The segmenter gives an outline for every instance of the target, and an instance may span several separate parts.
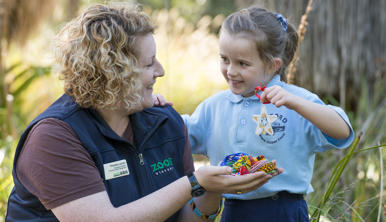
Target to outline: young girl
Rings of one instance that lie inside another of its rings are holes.
[[[185,123],[188,129],[192,152],[207,155],[212,165],[217,165],[226,155],[239,152],[245,152],[254,156],[263,155],[269,160],[276,160],[278,166],[286,170],[282,174],[274,178],[268,183],[254,191],[246,193],[241,190],[236,194],[227,194],[221,221],[309,221],[306,204],[302,196],[314,191],[310,183],[313,171],[315,153],[325,151],[334,148],[342,149],[348,146],[353,141],[354,135],[347,116],[339,107],[324,104],[316,95],[302,88],[284,83],[284,70],[291,61],[296,50],[298,36],[293,27],[280,14],[276,14],[254,6],[234,13],[227,17],[222,26],[220,33],[220,44],[221,72],[229,85],[229,90],[215,94],[200,104],[191,116],[184,115]],[[258,85],[260,90],[255,96],[255,89]]]

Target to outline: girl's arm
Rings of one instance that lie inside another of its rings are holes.
[[[284,106],[295,111],[311,122],[317,127],[324,133],[328,136],[335,139],[342,139],[347,138],[350,134],[350,129],[346,122],[342,118],[339,114],[332,109],[327,106],[315,103],[295,95],[287,91],[279,86],[276,85],[265,89],[261,96],[261,102],[270,102],[277,107]]]

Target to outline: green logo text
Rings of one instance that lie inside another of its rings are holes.
[[[173,165],[173,162],[171,157],[167,158],[162,161],[156,162],[158,163],[151,164],[151,167],[153,171],[154,174],[155,172],[157,176],[158,174],[158,172],[161,171],[166,171],[164,170],[170,171]]]

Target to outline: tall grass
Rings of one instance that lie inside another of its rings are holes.
[[[358,97],[359,105],[356,110],[352,110],[348,112],[354,128],[357,134],[362,133],[361,139],[352,144],[358,148],[352,146],[344,154],[340,151],[330,151],[317,155],[315,163],[314,178],[312,182],[315,192],[308,196],[308,202],[310,206],[310,213],[313,213],[313,221],[318,221],[320,214],[331,221],[377,221],[378,212],[382,216],[384,213],[384,203],[380,202],[381,197],[385,195],[381,179],[384,180],[381,176],[383,172],[381,165],[386,158],[385,153],[380,157],[377,148],[383,149],[385,147],[386,117],[386,99],[381,96],[386,94],[381,79],[378,79],[374,89],[368,89],[366,82],[358,91]]]

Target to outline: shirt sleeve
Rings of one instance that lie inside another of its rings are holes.
[[[188,132],[190,145],[191,146],[191,150],[193,154],[201,154],[206,156],[207,154],[206,141],[206,137],[208,130],[206,126],[205,110],[205,106],[202,102],[196,109],[192,115],[190,116],[186,114],[182,115],[184,122]]]
[[[349,127],[350,129],[350,134],[347,138],[341,139],[335,139],[330,137],[324,133],[318,128],[313,124],[307,120],[307,127],[309,132],[308,132],[313,138],[315,142],[314,152],[323,152],[332,149],[342,149],[346,148],[353,142],[354,138],[354,132],[348,117],[344,111],[339,107],[331,105],[325,105],[323,101],[317,96],[317,95],[313,94],[310,98],[311,101],[316,103],[319,104],[327,106],[331,109],[332,109],[344,120]]]
[[[21,182],[33,195],[37,196],[42,203],[47,209],[51,209],[71,201],[105,190],[104,184],[100,174],[94,162],[89,154],[82,145],[77,136],[68,124],[57,119],[50,118],[39,121],[30,131],[19,157],[16,166],[16,172],[18,177]]]
[[[189,175],[193,173],[195,171],[193,159],[191,150],[189,141],[188,134],[186,127],[184,125],[185,134],[186,144],[185,142],[184,153],[183,159],[184,165],[184,171],[185,175]]]

